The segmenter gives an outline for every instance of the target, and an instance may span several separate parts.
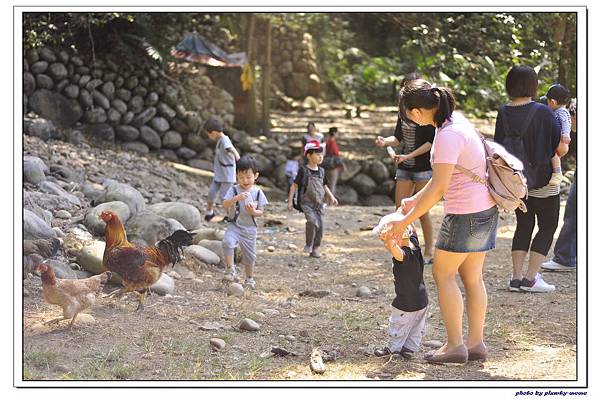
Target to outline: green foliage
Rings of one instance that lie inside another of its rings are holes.
[[[349,103],[377,104],[395,104],[400,81],[408,73],[415,71],[440,86],[450,87],[456,95],[460,108],[480,116],[492,113],[507,99],[504,88],[505,75],[513,65],[522,64],[534,67],[538,72],[540,80],[540,96],[553,82],[560,81],[576,95],[576,41],[574,37],[575,13],[435,13],[282,13],[256,14],[260,21],[268,18],[276,25],[284,25],[312,34],[321,75],[330,98],[337,98]],[[196,13],[25,13],[24,18],[24,44],[26,48],[36,48],[44,45],[66,47],[88,54],[108,51],[120,58],[138,62],[162,63],[170,58],[170,51],[180,40],[184,31],[205,27],[219,26],[219,36],[210,38],[226,50],[241,51],[245,46],[243,13],[204,14]],[[225,42],[230,43],[234,48],[226,48]]]
[[[335,57],[319,60],[321,65],[326,65],[326,80],[337,89],[340,98],[347,102],[370,103],[395,103],[399,82],[405,74],[415,71],[440,86],[450,87],[456,95],[460,108],[480,116],[494,114],[499,105],[507,100],[504,83],[507,72],[513,65],[522,64],[532,66],[538,71],[540,82],[540,96],[554,82],[559,79],[560,52],[562,44],[560,35],[565,23],[574,23],[575,14],[541,13],[354,13],[350,14],[327,14],[347,23],[334,25],[326,20],[321,21],[323,36],[352,37],[333,44]],[[571,46],[563,56],[567,58],[565,83],[574,91],[575,85],[575,47]],[[365,55],[358,65],[348,61],[348,48],[361,48]],[[317,31],[314,38],[319,39],[321,35]]]

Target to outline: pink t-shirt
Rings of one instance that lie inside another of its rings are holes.
[[[486,174],[486,168],[483,144],[472,124],[460,113],[454,112],[450,120],[445,122],[436,132],[431,151],[431,165],[441,163],[459,165],[484,178]],[[496,205],[488,191],[487,187],[479,183],[473,181],[455,168],[447,191],[444,195],[444,209],[446,214],[465,214],[479,212],[490,208]]]

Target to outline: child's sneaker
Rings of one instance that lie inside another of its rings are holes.
[[[206,222],[210,222],[210,220],[211,220],[215,217],[215,213],[213,212],[211,213],[209,213],[205,214],[204,219]]]
[[[373,354],[378,357],[387,356],[393,354],[400,354],[400,352],[392,352],[388,346],[386,346],[382,348],[378,348],[374,350]]]
[[[319,258],[321,257],[321,253],[318,247],[317,248],[313,248],[310,254],[310,256],[315,258]]]
[[[235,282],[239,281],[237,270],[235,266],[226,271],[224,275],[224,280]]]
[[[516,292],[520,292],[521,281],[523,280],[519,279],[511,279],[509,283],[509,291]]]
[[[303,251],[307,253],[311,253],[312,251],[312,246],[306,245],[305,246],[303,250]]]
[[[550,179],[548,184],[555,185],[560,185],[560,184],[562,181],[563,175],[561,171],[557,172],[553,172]]]
[[[256,281],[251,277],[247,278],[246,278],[244,282],[244,285],[254,290],[256,289]]]
[[[555,291],[555,286],[547,283],[543,280],[540,274],[536,274],[535,278],[531,281],[525,278],[521,282],[520,289],[524,291],[531,292],[538,292],[542,293],[551,292]]]

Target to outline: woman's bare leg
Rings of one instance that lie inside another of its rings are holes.
[[[447,344],[438,351],[438,355],[450,351],[463,344],[462,329],[462,322],[464,307],[462,295],[456,280],[456,275],[460,267],[469,254],[465,253],[457,253],[436,249],[434,254],[433,275],[438,291],[438,299],[440,310],[445,326],[447,334]]]
[[[414,182],[407,180],[396,180],[395,191],[395,200],[396,208],[400,207],[402,199],[409,197],[414,193]]]
[[[483,332],[487,307],[487,294],[483,279],[483,265],[485,260],[486,252],[470,253],[459,268],[459,272],[465,289],[468,321],[468,333],[466,343],[467,347],[471,348],[483,342],[484,338]]]

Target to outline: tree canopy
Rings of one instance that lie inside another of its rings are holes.
[[[556,81],[565,84],[576,96],[576,13],[457,12],[453,13],[265,13],[257,14],[260,19],[268,18],[274,23],[310,32],[316,43],[321,76],[328,86],[328,98],[354,103],[395,104],[399,83],[406,74],[415,71],[439,85],[451,87],[463,109],[483,116],[505,101],[504,81],[506,74],[514,64],[534,66],[540,77],[540,94]],[[161,63],[169,58],[169,51],[180,39],[183,32],[197,27],[218,25],[220,37],[209,38],[230,52],[244,50],[243,13],[208,14],[204,13],[25,13],[24,18],[24,47],[36,47],[44,45],[69,47],[82,52],[110,51],[123,57]],[[257,46],[258,52],[265,46]]]

